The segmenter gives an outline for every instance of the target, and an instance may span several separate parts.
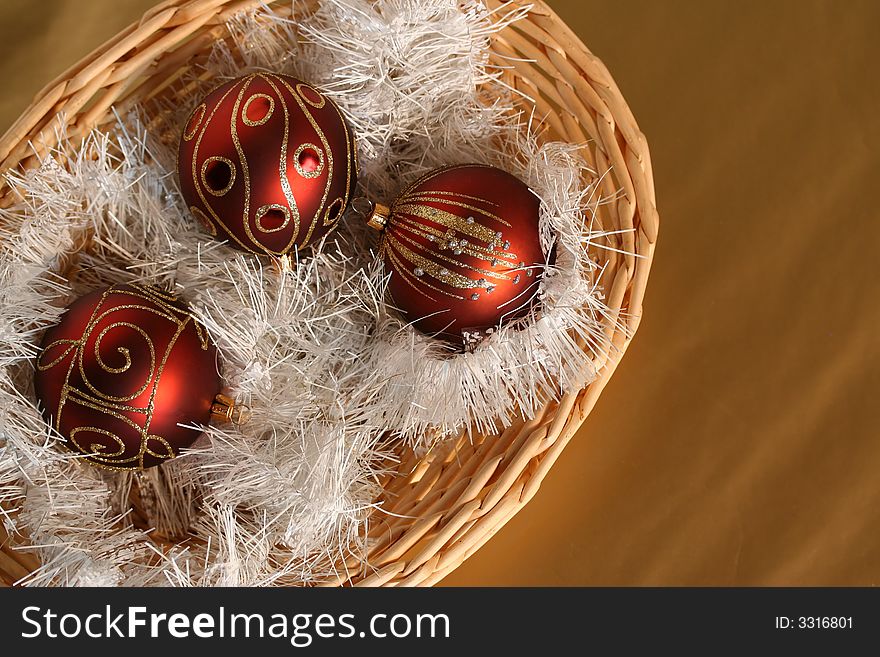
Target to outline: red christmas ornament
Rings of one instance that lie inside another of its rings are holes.
[[[151,286],[119,285],[81,297],[68,307],[58,324],[47,330],[36,365],[35,389],[46,419],[58,432],[72,450],[88,455],[87,461],[113,470],[148,469],[178,455],[180,449],[192,445],[201,432],[180,425],[207,424],[211,416],[213,403],[222,386],[217,369],[217,352],[205,331],[176,298]]]
[[[369,222],[373,227],[384,229],[380,251],[390,275],[389,290],[395,304],[419,331],[459,343],[477,341],[497,327],[528,313],[548,261],[541,248],[539,232],[539,200],[521,180],[497,168],[479,165],[463,165],[436,169],[413,184],[388,208],[377,205]]]
[[[194,110],[185,125],[179,145],[178,172],[182,194],[191,212],[212,235],[241,249],[258,254],[283,255],[314,242],[333,229],[353,195],[357,178],[355,140],[337,106],[308,84],[289,76],[264,73],[254,73],[219,86]]]

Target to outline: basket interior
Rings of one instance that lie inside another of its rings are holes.
[[[591,409],[636,330],[658,228],[650,160],[646,141],[607,69],[545,4],[538,0],[526,18],[505,29],[494,40],[495,64],[506,67],[503,82],[535,99],[535,116],[544,120],[542,138],[584,144],[584,157],[596,171],[611,171],[601,180],[602,194],[617,201],[600,205],[596,219],[605,231],[616,231],[594,255],[607,264],[603,275],[607,305],[621,312],[607,319],[606,334],[615,348],[605,362],[596,362],[599,378],[584,390],[548,404],[533,419],[516,421],[499,435],[473,434],[446,441],[423,457],[403,448],[393,474],[384,482],[383,509],[370,522],[368,566],[356,559],[338,565],[339,576],[330,585],[430,585],[440,580],[489,539],[536,493],[541,481]],[[62,138],[73,138],[115,122],[114,107],[121,115],[137,103],[188,92],[174,82],[205,59],[214,40],[229,38],[224,23],[233,13],[261,5],[260,0],[168,0],[50,83],[0,141],[0,170],[32,166]],[[0,579],[11,585],[39,564],[26,550],[12,548],[25,539],[6,536],[0,525]],[[162,139],[176,139],[176,129],[158,116],[149,128]],[[9,207],[17,200],[6,184],[0,185],[0,207]],[[269,4],[281,17],[292,15],[289,1]],[[307,11],[310,5],[297,2],[297,11]],[[493,10],[504,3],[486,0]]]

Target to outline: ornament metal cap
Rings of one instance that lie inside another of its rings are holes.
[[[384,230],[388,223],[391,214],[390,209],[386,206],[378,203],[374,203],[368,216],[367,217],[367,224],[373,228],[380,231]]]
[[[211,410],[212,416],[215,420],[239,425],[247,422],[250,417],[251,411],[249,407],[245,405],[238,404],[230,397],[221,393],[216,396]]]

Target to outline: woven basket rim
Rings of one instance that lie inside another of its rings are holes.
[[[402,458],[396,475],[385,484],[388,513],[371,526],[368,565],[356,559],[340,565],[340,576],[327,585],[430,585],[436,583],[476,551],[535,495],[544,477],[591,410],[637,331],[659,226],[648,145],[618,87],[604,65],[543,0],[512,0],[511,5],[531,6],[527,16],[493,37],[493,50],[504,59],[504,82],[536,99],[536,116],[546,117],[547,137],[584,145],[584,154],[597,171],[611,170],[603,183],[605,192],[620,193],[616,202],[602,206],[597,217],[604,229],[617,231],[608,241],[622,252],[605,254],[606,304],[616,311],[606,320],[606,333],[614,348],[605,361],[596,363],[600,376],[583,390],[546,405],[533,419],[518,421],[496,436],[461,436],[422,459],[411,453]],[[135,103],[162,93],[215,40],[229,37],[224,24],[235,13],[263,6],[263,0],[166,0],[49,83],[0,139],[0,172],[32,167],[63,138],[79,137],[111,120],[111,107],[122,113]],[[0,583],[12,585],[40,565],[38,559],[0,526]],[[10,207],[17,200],[5,180],[0,183],[0,208]],[[275,11],[290,14],[290,2],[272,0],[265,3]],[[482,0],[493,10],[505,4],[502,0]],[[64,131],[56,129],[62,115]]]

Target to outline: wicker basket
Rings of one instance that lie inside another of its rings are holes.
[[[647,143],[626,103],[606,68],[542,0],[529,0],[534,5],[527,18],[504,30],[495,39],[494,50],[508,57],[505,82],[536,99],[538,116],[547,116],[546,138],[587,144],[585,156],[597,171],[611,170],[602,183],[606,197],[621,191],[615,203],[600,206],[598,218],[604,230],[619,231],[607,240],[620,253],[605,249],[595,255],[609,262],[604,276],[608,306],[625,309],[626,315],[609,319],[606,330],[617,349],[600,367],[600,377],[586,389],[547,406],[534,419],[517,422],[501,434],[454,439],[424,458],[402,453],[398,473],[385,483],[384,506],[390,513],[377,516],[370,530],[369,569],[359,562],[345,563],[338,580],[330,583],[365,586],[428,585],[436,583],[476,551],[534,496],[548,471],[590,411],[616,367],[638,325],[658,229],[652,173]],[[49,84],[0,141],[0,171],[36,165],[37,157],[58,143],[57,116],[64,116],[67,138],[113,122],[112,106],[124,111],[128,106],[170,91],[172,82],[209,51],[212,42],[229,37],[223,24],[233,13],[260,5],[262,0],[167,0]],[[0,524],[0,580],[10,585],[39,565],[34,556],[14,546]],[[7,207],[15,201],[6,185],[0,187],[0,207]],[[291,14],[290,2],[268,3],[280,14]],[[486,0],[492,8],[502,4],[499,0]],[[615,327],[619,319],[626,330]]]

